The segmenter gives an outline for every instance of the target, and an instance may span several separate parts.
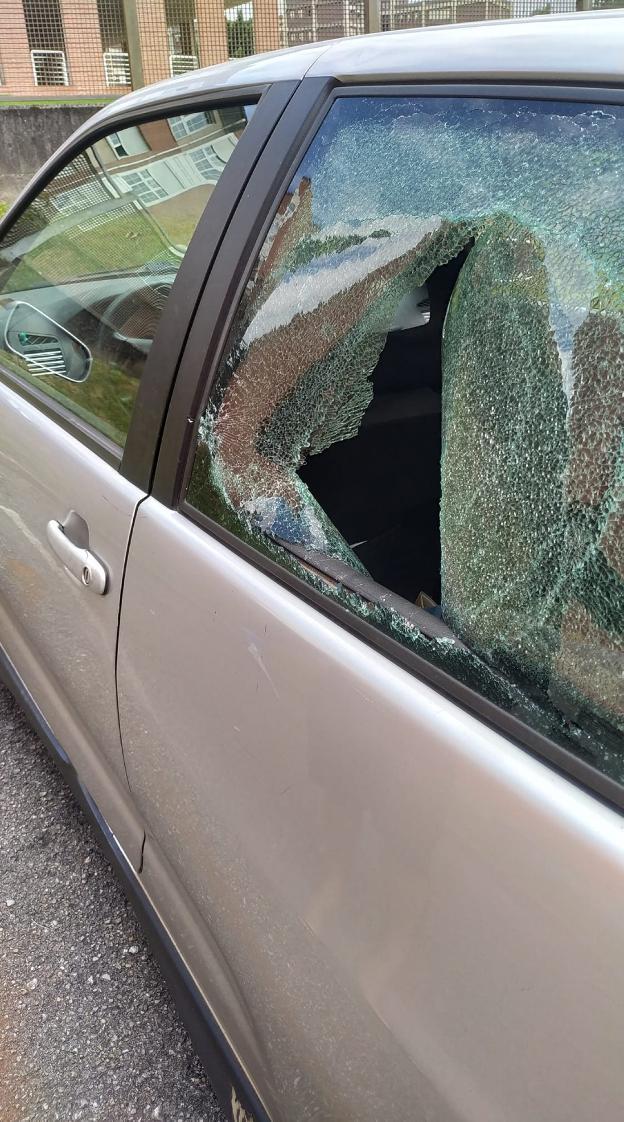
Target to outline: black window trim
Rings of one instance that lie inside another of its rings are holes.
[[[140,380],[121,465],[121,472],[128,480],[146,491],[150,489],[164,423],[180,359],[211,268],[229,225],[259,158],[271,134],[297,87],[297,81],[281,81],[270,85],[220,89],[202,97],[201,106],[214,108],[236,104],[255,104],[254,114],[217,181],[213,194],[196,227],[157,326],[153,343]]]
[[[189,455],[196,428],[240,299],[260,247],[287,185],[311,139],[329,108],[332,93],[337,84],[333,78],[304,78],[286,108],[261,154],[253,175],[247,185],[217,254],[188,332],[163,430],[151,492],[167,506],[176,507],[178,496],[183,493],[190,472]]]
[[[624,787],[570,750],[553,741],[363,619],[192,506],[185,497],[192,467],[197,427],[227,343],[233,319],[259,251],[285,191],[311,141],[337,97],[417,96],[496,97],[501,98],[624,104],[624,88],[610,85],[479,82],[376,83],[344,86],[331,79],[304,79],[266,146],[245,194],[246,215],[242,207],[234,216],[206,286],[187,339],[163,433],[152,494],[279,583],[431,687],[565,777],[613,807],[624,812]]]
[[[135,404],[124,448],[79,415],[44,391],[21,378],[0,360],[0,381],[95,453],[143,491],[149,491],[162,429],[180,355],[212,262],[242,193],[268,137],[298,85],[298,81],[279,81],[268,84],[226,87],[162,100],[148,107],[124,109],[91,126],[87,124],[65,142],[22,193],[0,222],[0,240],[40,193],[70,161],[85,151],[87,147],[121,129],[209,107],[254,104],[255,112],[217,182],[210,203],[201,216],[185,254],[158,324],[154,341],[141,375]]]

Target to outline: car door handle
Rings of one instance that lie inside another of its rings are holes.
[[[70,573],[75,577],[87,588],[99,595],[104,595],[107,588],[107,571],[103,564],[88,549],[79,547],[72,542],[65,532],[63,525],[56,520],[51,520],[47,525],[47,536],[50,546]]]

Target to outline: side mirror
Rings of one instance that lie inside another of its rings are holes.
[[[30,304],[23,301],[8,299],[0,301],[1,310],[8,315],[4,324],[4,345],[6,349],[24,360],[31,376],[55,375],[73,382],[82,382],[88,378],[92,363],[92,355],[86,345],[59,324]]]

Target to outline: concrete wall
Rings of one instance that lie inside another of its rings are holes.
[[[74,130],[96,111],[95,106],[69,106],[49,107],[27,106],[0,107],[0,200],[10,202],[46,160]]]

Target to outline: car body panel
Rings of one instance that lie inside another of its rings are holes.
[[[0,382],[0,643],[84,780],[129,858],[138,866],[143,836],[128,794],[116,708],[115,659],[121,583],[134,512],[143,495],[103,459],[14,392],[8,385]],[[108,574],[107,595],[96,595],[67,572],[48,544],[46,524],[53,519],[63,522],[72,509],[88,523],[90,550],[105,564]]]
[[[614,12],[572,14],[454,25],[360,37],[357,41],[348,39],[338,40],[310,66],[308,77],[330,75],[345,83],[381,80],[453,80],[580,82],[622,82],[621,43],[614,31],[623,14]]]
[[[373,1121],[396,1117],[432,1118],[439,1122],[555,1122],[584,1117],[615,1122],[624,1094],[621,1060],[624,1011],[612,992],[619,982],[624,920],[619,898],[624,860],[624,835],[620,816],[386,659],[185,519],[150,498],[139,508],[129,558],[120,636],[119,677],[120,716],[131,787],[149,830],[196,906],[243,998],[237,1008],[218,1008],[218,1015],[244,1062],[256,1072],[262,1045],[269,1057],[261,1079],[272,1088],[275,1117]],[[185,952],[200,986],[209,994],[224,993],[197,929]],[[259,1042],[252,1053],[238,1022],[245,1011]],[[158,871],[149,872],[157,892]]]
[[[4,651],[0,646],[0,680],[12,693],[24,712],[30,724],[42,741],[81,808],[136,914],[168,984],[171,994],[206,1070],[210,1073],[213,1090],[226,1113],[230,1114],[233,1103],[238,1105],[253,1122],[270,1122],[264,1106],[239,1063],[228,1041],[195,983],[174,939],[164,925],[160,912],[151,898],[147,878],[132,866],[85,784],[81,779],[20,676]],[[159,865],[158,889],[161,895],[166,888],[162,866]],[[238,1122],[245,1122],[241,1117],[239,1108]],[[186,921],[186,912],[181,912]]]

